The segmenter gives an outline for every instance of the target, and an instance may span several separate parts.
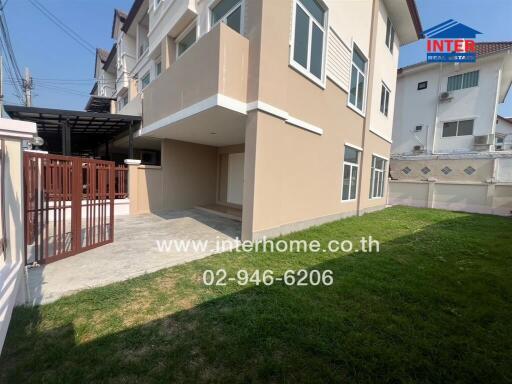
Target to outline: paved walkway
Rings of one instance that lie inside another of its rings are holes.
[[[52,302],[63,296],[69,295],[83,289],[105,285],[204,257],[218,252],[216,240],[229,240],[240,236],[240,222],[193,209],[189,210],[157,215],[152,214],[146,215],[117,217],[115,225],[115,239],[113,243],[40,267],[28,269],[28,281],[29,301],[34,304],[42,304]],[[209,240],[207,249],[180,251],[172,249],[168,252],[159,252],[157,240]]]

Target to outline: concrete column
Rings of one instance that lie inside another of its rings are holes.
[[[434,207],[435,189],[435,185],[438,179],[430,178],[428,180],[428,191],[427,208],[432,208]]]
[[[139,160],[131,159],[127,159],[123,162],[128,166],[128,195],[130,203],[129,212],[130,210],[130,215],[134,215],[139,213],[138,200],[138,181],[139,183],[138,177],[139,175],[138,168],[142,162]]]

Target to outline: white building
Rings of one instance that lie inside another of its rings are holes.
[[[504,103],[512,83],[512,42],[486,42],[477,44],[477,63],[431,63],[423,62],[400,69],[398,74],[390,168],[391,181],[390,190],[390,203],[509,215],[512,209],[512,120],[498,116],[499,104]]]

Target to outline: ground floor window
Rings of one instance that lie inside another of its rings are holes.
[[[356,199],[359,164],[360,151],[354,148],[349,146],[345,146],[344,153],[343,173],[342,194],[342,200],[345,201],[354,200]]]
[[[386,172],[386,165],[387,161],[384,159],[374,155],[372,158],[371,174],[370,193],[370,198],[382,198],[384,195],[385,180]]]

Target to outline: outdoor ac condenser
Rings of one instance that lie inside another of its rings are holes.
[[[444,101],[450,101],[453,97],[452,93],[450,92],[442,92],[439,96],[439,100],[443,102]]]

